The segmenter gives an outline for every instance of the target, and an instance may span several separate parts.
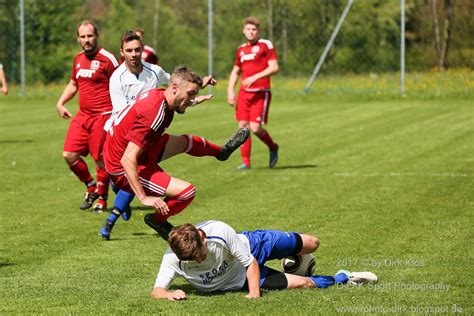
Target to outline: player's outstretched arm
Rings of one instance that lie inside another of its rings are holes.
[[[217,81],[211,75],[203,77],[203,83],[201,89],[203,89],[209,85],[211,85],[213,86],[217,84]]]
[[[257,262],[254,257],[252,262],[247,268],[247,280],[248,282],[249,292],[245,297],[250,299],[255,298],[259,298],[260,296],[260,270]]]
[[[64,105],[71,99],[73,98],[76,93],[78,89],[76,82],[75,83],[72,79],[65,88],[56,105],[57,111],[59,116],[65,119],[68,119],[72,117],[72,114],[67,109]]]
[[[166,289],[158,287],[156,287],[152,290],[151,294],[151,298],[154,299],[166,299],[174,301],[178,300],[182,300],[186,299],[186,294],[183,290],[167,291]]]

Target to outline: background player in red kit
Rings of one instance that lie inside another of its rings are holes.
[[[112,105],[109,93],[109,80],[118,63],[113,54],[98,46],[98,29],[92,21],[87,20],[80,23],[77,28],[77,40],[83,51],[78,54],[74,60],[71,79],[59,99],[56,106],[59,116],[65,119],[71,118],[73,114],[63,105],[79,93],[79,110],[71,121],[64,145],[63,156],[72,171],[87,188],[84,201],[80,207],[81,210],[89,209],[93,204],[95,200],[99,199],[94,207],[95,211],[100,212],[106,208],[109,178],[104,166],[102,155],[102,150],[106,132],[102,128],[109,117],[112,109]],[[86,156],[90,153],[96,164],[97,182],[92,178],[86,163],[80,156]]]
[[[144,44],[144,30],[141,28],[137,28],[132,31],[140,37],[143,46],[142,53],[142,60],[149,63],[157,65],[159,65],[159,58],[157,54],[156,53],[155,49],[149,46]]]
[[[228,103],[232,106],[236,105],[236,119],[239,123],[239,127],[246,127],[269,147],[270,153],[269,167],[273,168],[276,164],[278,160],[278,146],[272,139],[270,135],[262,125],[267,124],[270,103],[271,99],[270,82],[270,76],[274,74],[278,71],[278,64],[275,50],[271,42],[258,37],[260,21],[254,17],[249,17],[244,20],[243,33],[248,42],[240,46],[237,50],[234,66],[230,75],[227,94]],[[242,164],[236,169],[250,169],[251,165],[250,157],[251,149],[251,137],[241,146]],[[240,74],[242,75],[238,97],[236,100],[234,89]]]
[[[164,89],[153,89],[143,93],[136,98],[136,102],[128,104],[119,112],[107,134],[104,149],[104,160],[107,171],[111,176],[112,181],[117,188],[134,193],[143,205],[154,207],[157,212],[145,215],[145,223],[157,231],[162,238],[167,239],[172,226],[166,219],[180,212],[191,203],[195,195],[195,187],[191,183],[169,176],[157,163],[183,152],[193,156],[212,156],[220,160],[225,160],[248,138],[250,131],[246,128],[239,129],[233,137],[222,147],[213,144],[201,137],[189,135],[176,136],[164,133],[171,123],[175,112],[183,114],[187,107],[197,103],[196,98],[200,89],[204,85],[202,79],[188,67],[180,66],[175,69],[171,76],[168,88]],[[109,233],[113,226],[113,223],[106,223],[105,228]],[[110,234],[100,232],[102,236],[108,240]],[[211,98],[211,94],[205,98],[200,99],[201,102]],[[159,197],[165,196],[164,201]]]

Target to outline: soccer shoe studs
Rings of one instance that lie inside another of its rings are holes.
[[[154,215],[155,214],[152,213],[145,215],[144,220],[146,224],[152,228],[167,242],[168,238],[169,233],[173,227],[168,221],[166,221],[162,223],[158,222],[154,219]]]
[[[221,161],[223,161],[227,160],[234,151],[238,148],[247,140],[250,135],[250,130],[247,128],[239,128],[236,132],[227,142],[224,146],[223,145],[219,154],[216,158]]]
[[[86,192],[85,195],[84,200],[80,207],[81,210],[86,210],[92,207],[93,204],[95,200],[97,200],[99,196],[99,194],[95,192]]]

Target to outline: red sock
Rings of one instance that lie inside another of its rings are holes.
[[[104,201],[105,200],[107,200],[107,196],[108,192],[110,178],[106,170],[98,167],[96,165],[97,179],[97,193],[101,196],[105,197]]]
[[[157,221],[162,222],[166,221],[169,217],[177,214],[181,212],[185,208],[193,201],[195,194],[195,188],[192,184],[177,195],[173,197],[168,197],[164,199],[170,211],[167,215],[163,215],[157,212],[154,213],[154,216]]]
[[[240,148],[242,160],[245,165],[250,166],[251,162],[250,164],[251,145],[251,137],[249,136],[247,140],[242,144]]]
[[[188,146],[185,150],[186,153],[190,155],[199,157],[206,156],[212,156],[216,157],[219,153],[222,147],[212,143],[203,138],[198,136],[188,135],[181,135],[186,138],[188,142]]]
[[[256,136],[263,142],[268,146],[270,150],[274,150],[278,148],[277,144],[273,142],[272,138],[271,137],[268,132],[264,129],[262,129],[262,132]]]
[[[94,180],[91,175],[88,169],[87,163],[81,158],[80,158],[74,162],[70,165],[69,166],[70,170],[78,177],[81,182],[85,183],[87,187],[89,192],[92,192],[96,190],[96,188]]]

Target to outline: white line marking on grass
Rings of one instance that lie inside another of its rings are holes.
[[[357,173],[346,172],[342,173],[335,173],[334,176],[343,177],[410,177],[415,176],[438,177],[470,177],[473,175],[465,173],[421,173],[409,172],[401,173],[397,172],[389,173]]]

